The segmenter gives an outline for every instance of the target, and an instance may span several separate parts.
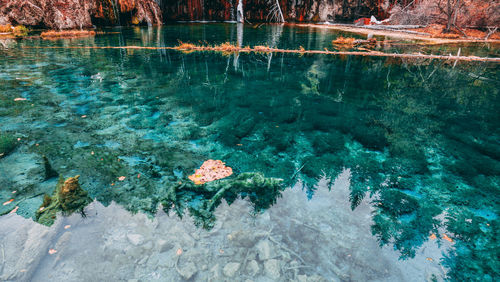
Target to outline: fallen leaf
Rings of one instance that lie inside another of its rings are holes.
[[[9,212],[11,214],[16,213],[19,208],[17,205],[14,209]]]
[[[433,261],[433,259],[428,257],[427,256],[426,260],[431,261]]]
[[[117,179],[120,181],[123,181],[127,178],[125,176],[121,176]]]
[[[450,237],[443,233],[442,237],[445,241],[446,240],[450,242],[454,242],[453,241]]]
[[[65,224],[64,229],[68,229],[72,226],[70,225],[66,225]]]
[[[4,206],[9,204],[13,202],[14,200],[15,199],[11,199],[3,203]]]
[[[225,163],[220,160],[215,160],[209,159],[203,163],[199,170],[198,168],[193,175],[187,177],[197,185],[204,184],[204,183],[224,178],[230,176],[233,172],[231,167],[225,166]]]
[[[57,250],[53,249],[49,249],[48,253],[51,255],[57,253]]]
[[[182,248],[179,248],[176,252],[177,255],[181,255],[183,252]]]
[[[28,99],[24,98],[15,98],[14,101],[25,101]]]
[[[437,238],[437,236],[436,235],[432,233],[429,237],[432,241],[433,240]]]

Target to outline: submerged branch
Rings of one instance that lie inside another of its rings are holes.
[[[272,48],[265,46],[243,47],[237,46],[227,43],[215,46],[201,45],[182,43],[181,45],[173,47],[169,47],[125,46],[39,46],[24,46],[21,48],[30,49],[130,49],[139,50],[143,49],[148,50],[175,50],[183,52],[198,52],[209,51],[220,52],[224,54],[239,53],[239,52],[248,53],[284,53],[307,54],[344,55],[342,56],[362,56],[385,57],[415,59],[432,59],[456,61],[470,61],[489,62],[500,63],[500,58],[469,56],[439,55],[415,53],[411,54],[399,53],[387,53],[376,51],[340,51],[318,50],[306,50],[302,48],[298,49],[286,49]]]

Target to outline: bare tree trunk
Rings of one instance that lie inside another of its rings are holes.
[[[239,22],[244,23],[244,19],[243,4],[243,0],[238,0],[237,9],[237,22]]]
[[[454,11],[453,20],[452,25],[455,26],[456,26],[456,21],[460,6],[460,0],[456,0]]]
[[[446,31],[449,32],[451,27],[451,23],[452,13],[452,7],[451,0],[447,0],[447,24]]]
[[[284,18],[280,5],[279,0],[276,0],[276,5],[279,12],[280,18],[281,18],[281,22],[285,23],[283,22],[285,22]]]

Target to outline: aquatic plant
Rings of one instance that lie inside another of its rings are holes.
[[[19,37],[27,36],[29,32],[29,29],[26,27],[22,25],[18,25],[17,27],[16,25],[12,31],[14,36]]]
[[[17,145],[16,138],[11,135],[3,133],[0,132],[0,158],[4,157],[5,156],[15,149],[15,148]]]
[[[57,216],[57,212],[61,212],[66,216],[78,211],[83,214],[84,208],[93,201],[87,194],[87,192],[81,188],[78,180],[80,176],[78,175],[74,177],[70,177],[65,180],[61,175],[53,195],[52,196],[44,195],[43,203],[35,215],[35,220],[40,223],[49,226],[53,224]]]
[[[8,33],[12,32],[12,26],[9,24],[5,25],[0,25],[0,33]]]
[[[91,30],[64,30],[60,31],[51,30],[42,32],[40,36],[45,39],[58,38],[69,38],[82,37],[93,36],[97,33],[96,32]]]
[[[230,205],[239,195],[244,198],[247,197],[253,203],[255,212],[259,212],[268,208],[275,202],[280,193],[285,188],[282,186],[283,180],[275,178],[266,178],[262,173],[243,173],[237,176],[215,181],[200,185],[193,184],[192,182],[182,182],[179,184],[171,186],[165,196],[161,201],[164,210],[167,214],[173,208],[178,216],[182,217],[185,209],[189,210],[190,215],[194,218],[196,224],[204,228],[208,229],[212,228],[215,221],[214,209],[220,204],[222,199],[225,199]]]

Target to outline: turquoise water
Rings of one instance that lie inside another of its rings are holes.
[[[218,24],[166,26],[160,29],[113,29],[114,33],[89,38],[51,41],[29,40],[4,42],[0,54],[0,137],[11,145],[0,160],[0,202],[15,201],[0,207],[0,214],[6,214],[18,206],[17,214],[31,219],[42,204],[44,194],[52,194],[58,180],[47,173],[47,165],[65,177],[80,175],[80,182],[91,198],[106,206],[114,202],[128,211],[144,213],[152,219],[160,207],[172,216],[189,217],[199,229],[211,230],[218,224],[217,207],[224,202],[231,204],[241,197],[252,204],[252,212],[257,218],[273,206],[290,189],[301,189],[312,204],[321,189],[331,190],[339,175],[348,174],[348,191],[343,200],[354,212],[364,200],[369,209],[371,235],[382,246],[394,248],[401,259],[411,260],[430,242],[438,244],[443,257],[435,262],[446,270],[436,279],[493,281],[499,278],[499,231],[500,168],[499,69],[497,64],[388,59],[315,55],[183,53],[168,50],[68,49],[29,48],[56,46],[174,46],[179,41],[218,43],[229,41],[245,46],[266,45],[288,48],[324,49],[339,33],[280,26],[246,27]],[[193,184],[186,178],[207,159],[221,159],[234,170],[234,176],[200,187]],[[490,55],[498,54],[498,49],[489,47],[482,51]],[[306,210],[307,200],[294,208]],[[334,210],[336,206],[323,207]]]

